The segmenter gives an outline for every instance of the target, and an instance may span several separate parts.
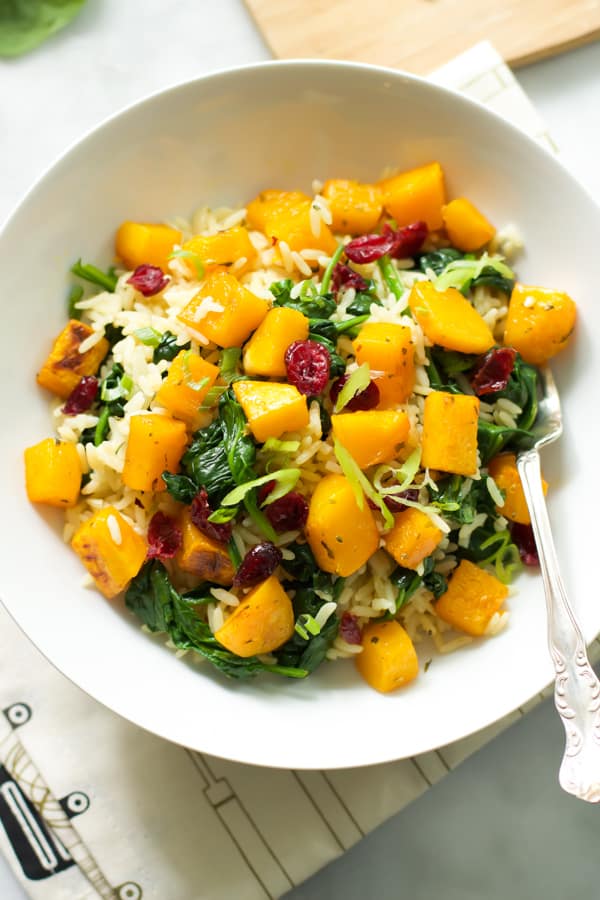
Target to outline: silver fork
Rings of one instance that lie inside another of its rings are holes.
[[[555,704],[566,732],[566,746],[559,774],[560,785],[567,792],[589,802],[600,802],[600,684],[588,660],[585,643],[567,597],[560,573],[542,486],[539,450],[559,438],[562,432],[562,422],[559,395],[549,367],[541,367],[541,395],[538,414],[534,428],[535,442],[532,449],[521,452],[517,458],[517,465],[531,517],[532,526],[539,557],[546,598],[548,621],[548,643],[555,670]]]

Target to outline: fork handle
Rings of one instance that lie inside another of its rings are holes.
[[[539,557],[547,605],[549,647],[555,670],[555,704],[566,732],[566,746],[559,774],[560,785],[567,792],[589,802],[600,802],[600,684],[589,662],[583,637],[567,598],[560,573],[542,486],[539,452],[536,448],[518,455],[518,469],[531,517],[532,526]]]

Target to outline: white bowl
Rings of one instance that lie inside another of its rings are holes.
[[[567,290],[579,302],[581,317],[572,347],[554,366],[563,397],[567,433],[559,445],[544,454],[544,469],[551,486],[549,504],[565,580],[587,639],[600,630],[594,561],[599,553],[593,514],[600,427],[595,409],[600,371],[600,356],[593,355],[592,336],[600,330],[600,314],[596,296],[600,282],[600,211],[558,162],[521,133],[475,103],[413,77],[384,69],[336,62],[267,63],[218,73],[155,95],[104,123],[61,158],[27,195],[0,238],[0,282],[3,344],[2,437],[0,452],[3,503],[0,590],[9,612],[51,662],[93,697],[131,721],[166,738],[208,753],[255,764],[303,768],[350,767],[414,755],[470,734],[520,706],[551,678],[541,578],[528,573],[516,581],[509,626],[501,635],[446,656],[435,656],[429,670],[407,689],[385,697],[368,688],[349,663],[326,665],[304,682],[265,678],[241,684],[178,660],[159,641],[144,634],[122,607],[81,586],[80,562],[60,538],[61,517],[29,505],[23,486],[22,449],[51,433],[47,396],[35,385],[35,373],[53,337],[64,326],[69,267],[76,258],[109,264],[116,225],[125,219],[156,220],[191,211],[198,204],[241,204],[265,187],[310,188],[313,177],[339,176],[373,180],[385,165],[408,167],[438,159],[444,166],[451,195],[467,194],[499,225],[517,222],[526,239],[526,251],[517,266],[521,280]]]

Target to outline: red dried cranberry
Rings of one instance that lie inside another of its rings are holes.
[[[518,549],[521,559],[526,566],[539,566],[539,558],[531,525],[513,523],[511,527],[511,532],[512,538]]]
[[[65,415],[75,415],[83,412],[89,409],[96,398],[99,387],[99,380],[94,376],[83,376],[70,394],[62,410]]]
[[[511,347],[493,348],[477,361],[471,377],[471,384],[476,394],[481,396],[503,390],[506,388],[513,369],[517,351]]]
[[[234,586],[247,587],[253,586],[267,579],[275,570],[280,563],[282,558],[281,552],[271,541],[266,541],[260,544],[256,545],[247,552],[235,575],[233,582]]]
[[[276,485],[276,480],[271,480],[258,488],[257,494],[257,498],[259,506],[262,506],[264,502],[268,496],[272,491]]]
[[[408,508],[406,504],[402,502],[402,498],[414,502],[418,501],[419,492],[418,489],[408,489],[398,494],[392,495],[385,495],[383,499],[386,506],[392,513],[402,512]],[[370,508],[375,510],[379,508],[374,502],[367,498],[367,501]]]
[[[371,263],[389,253],[395,248],[396,242],[396,237],[395,233],[388,224],[385,224],[381,234],[371,234],[359,236],[351,241],[345,246],[344,251],[348,259],[357,264],[364,264]]]
[[[302,395],[315,396],[323,391],[329,379],[330,365],[331,359],[328,351],[320,342],[309,340],[302,340],[291,343],[284,354],[288,382],[295,386]]]
[[[208,499],[208,493],[203,487],[198,493],[191,503],[190,514],[192,522],[197,528],[209,537],[215,540],[225,543],[230,539],[233,526],[231,522],[220,524],[207,521],[212,512]]]
[[[173,558],[182,545],[182,533],[175,519],[160,511],[154,514],[150,522],[147,535],[148,545],[147,558],[152,559],[156,558],[167,559]]]
[[[339,629],[340,636],[349,644],[360,645],[362,640],[362,633],[356,616],[348,612],[344,612],[341,618]]]
[[[337,294],[341,287],[348,288],[353,288],[357,291],[364,291],[368,289],[368,282],[358,273],[345,264],[338,262],[334,268],[332,275],[331,284],[334,293]]]
[[[344,407],[344,411],[365,411],[373,409],[378,405],[380,398],[380,392],[375,382],[371,380],[366,388],[356,394]],[[330,399],[335,408],[336,402],[343,387],[349,379],[350,375],[344,375],[334,381],[330,389]]]
[[[395,258],[406,258],[411,257],[420,251],[425,240],[428,234],[428,227],[426,223],[422,221],[418,221],[399,229],[395,232],[396,244],[389,254]]]
[[[159,267],[146,264],[139,265],[127,281],[130,284],[144,296],[149,297],[158,293],[164,289],[168,283],[169,279]]]
[[[299,492],[291,491],[264,507],[263,511],[277,533],[302,529],[307,522],[309,508],[306,500]]]

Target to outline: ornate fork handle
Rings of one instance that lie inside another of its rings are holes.
[[[600,683],[589,662],[583,637],[568,601],[560,573],[542,487],[539,453],[536,448],[518,455],[518,468],[531,516],[532,526],[538,550],[546,598],[548,619],[548,642],[555,669],[555,704],[566,731],[566,747],[559,774],[559,781],[565,791],[589,802],[600,802]]]

